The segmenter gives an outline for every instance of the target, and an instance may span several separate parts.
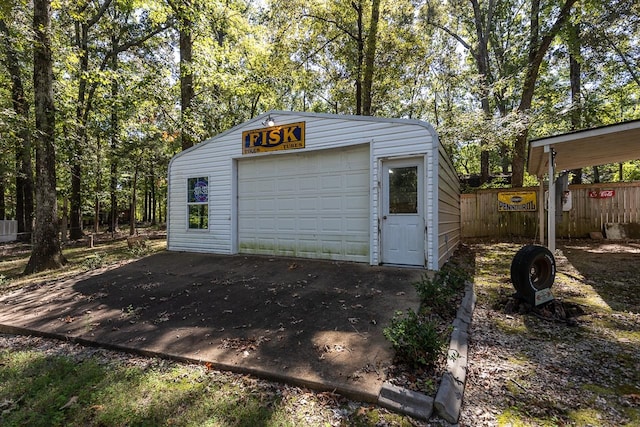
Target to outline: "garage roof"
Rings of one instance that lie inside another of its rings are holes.
[[[608,126],[573,132],[555,136],[538,139],[530,141],[528,161],[528,170],[530,174],[540,177],[548,172],[548,151],[551,147],[556,153],[555,160],[557,171],[567,170],[599,165],[640,159],[640,120],[635,120]]]

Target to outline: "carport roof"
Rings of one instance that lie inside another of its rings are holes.
[[[613,125],[578,131],[530,141],[528,161],[528,173],[541,177],[548,172],[548,151],[552,148],[555,152],[555,170],[567,170],[599,165],[640,159],[640,120],[634,120]]]

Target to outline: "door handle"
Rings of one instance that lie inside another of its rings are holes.
[[[383,215],[383,220],[386,220],[387,218],[386,214],[384,217]]]

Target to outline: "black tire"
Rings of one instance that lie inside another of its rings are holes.
[[[535,296],[536,292],[549,288],[553,285],[555,279],[556,267],[555,260],[552,253],[545,247],[534,245],[529,245],[520,249],[513,259],[511,266],[511,280],[517,292],[516,296],[529,302],[535,303]]]

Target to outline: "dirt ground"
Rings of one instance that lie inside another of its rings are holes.
[[[37,285],[3,296],[0,300],[0,323],[123,349],[132,349],[210,362],[214,367],[256,374],[316,388],[335,389],[363,400],[374,400],[393,357],[393,351],[382,333],[396,310],[417,309],[419,302],[412,284],[422,276],[422,270],[370,266],[361,264],[252,256],[226,256],[164,252],[118,266],[96,271],[54,284]]]
[[[510,262],[521,245],[529,243],[471,242],[470,247],[476,253],[475,280],[478,303],[474,312],[469,351],[469,366],[460,425],[467,426],[549,425],[594,426],[636,426],[640,424],[640,243],[584,240],[558,241],[556,280],[552,288],[555,297],[565,305],[577,308],[579,313],[575,323],[527,313],[511,312],[505,309],[514,290],[509,279]]]

